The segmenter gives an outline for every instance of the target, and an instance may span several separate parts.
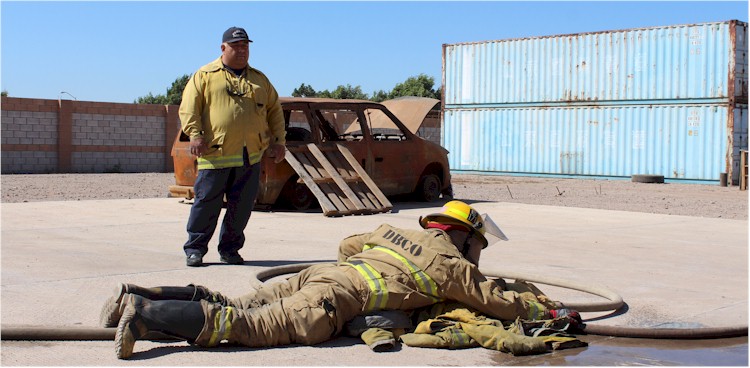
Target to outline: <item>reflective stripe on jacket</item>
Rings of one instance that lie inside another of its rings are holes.
[[[189,80],[183,92],[179,113],[183,132],[191,138],[203,137],[209,150],[198,161],[198,169],[215,169],[243,166],[243,150],[247,148],[250,164],[259,162],[265,149],[272,143],[285,144],[285,133],[283,113],[276,90],[265,75],[248,65],[240,78],[224,67],[220,57],[212,62],[200,68]]]
[[[342,264],[347,265],[352,267],[360,273],[368,285],[370,292],[368,300],[365,306],[365,311],[370,312],[385,309],[388,301],[388,290],[385,282],[378,272],[373,267],[362,261],[353,261],[351,262],[343,262]]]
[[[436,299],[453,300],[474,308],[492,317],[504,320],[513,320],[517,318],[542,317],[549,307],[545,305],[530,303],[522,299],[518,293],[513,291],[503,291],[498,284],[482,275],[478,268],[463,257],[445,232],[437,229],[421,230],[400,229],[384,224],[373,232],[349,237],[340,242],[338,261],[351,263],[362,261],[378,272],[377,276],[385,281],[388,294],[385,309],[409,310],[434,304]],[[432,283],[420,284],[413,270],[419,270],[416,274],[422,273],[428,276]],[[426,292],[433,283],[437,293]],[[379,247],[387,248],[389,251],[374,251]],[[409,261],[404,262],[392,254],[396,254]]]
[[[364,250],[368,250],[373,249],[377,251],[385,252],[403,263],[411,273],[411,275],[415,281],[420,292],[434,299],[434,302],[440,302],[442,299],[437,290],[437,286],[433,279],[413,263],[393,250],[382,246],[366,244]]]

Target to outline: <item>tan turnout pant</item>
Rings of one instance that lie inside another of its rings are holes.
[[[225,306],[203,300],[202,303],[206,317],[205,324],[195,343],[201,346],[215,346],[222,341],[240,344],[251,347],[264,347],[291,344],[295,343],[309,345],[320,343],[331,339],[341,332],[346,322],[350,320],[361,312],[367,297],[367,289],[362,290],[360,277],[354,269],[348,266],[328,264],[311,266],[285,281],[271,284],[239,298],[232,300]]]

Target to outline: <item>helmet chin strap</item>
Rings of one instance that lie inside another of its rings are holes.
[[[462,247],[461,254],[466,258],[470,248],[469,240],[470,241],[474,235],[475,231],[474,229],[471,229],[465,239]]]

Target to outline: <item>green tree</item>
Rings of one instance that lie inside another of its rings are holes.
[[[318,94],[313,87],[304,83],[302,83],[299,88],[295,88],[292,93],[291,95],[294,97],[319,97]]]
[[[345,85],[347,86],[339,85],[334,91],[330,93],[330,98],[341,99],[360,99],[365,100],[369,99],[368,95],[362,91],[360,86],[353,87],[349,84]]]
[[[0,92],[0,96],[5,97],[9,96],[8,95],[8,92],[6,90],[2,90],[4,91]]]
[[[405,96],[427,97],[431,98],[440,99],[441,96],[440,89],[436,90],[433,88],[435,83],[434,78],[423,74],[421,74],[415,77],[410,77],[405,81],[396,85],[389,95],[389,99]]]
[[[379,91],[375,91],[370,99],[373,101],[377,102],[381,102],[386,100],[389,99],[389,93],[384,91],[385,90],[377,90]]]
[[[434,87],[435,82],[433,77],[423,74],[417,76],[409,77],[403,82],[398,84],[389,92],[382,90],[374,91],[371,97],[362,91],[360,86],[353,87],[349,84],[345,85],[339,85],[334,91],[325,90],[321,91],[317,91],[310,85],[303,83],[299,87],[294,89],[292,93],[292,97],[312,97],[342,99],[356,99],[369,100],[377,102],[381,102],[385,100],[406,96],[428,97],[430,98],[441,99],[442,86],[436,90]]]
[[[148,95],[140,97],[134,101],[134,103],[139,104],[154,104],[165,105],[166,103],[166,96],[162,95],[158,95],[154,96],[149,91]]]
[[[181,103],[183,91],[188,82],[190,78],[190,75],[186,74],[181,77],[176,79],[171,86],[167,91],[166,100],[166,104],[177,105]]]
[[[326,90],[320,91],[316,91],[312,86],[302,83],[299,88],[294,89],[292,93],[292,97],[315,97],[322,98],[345,99],[361,99],[365,100],[369,99],[368,95],[362,91],[361,86],[354,87],[349,84],[345,85],[340,85],[333,91]]]
[[[181,103],[182,95],[184,89],[190,78],[190,75],[186,74],[176,79],[172,84],[171,87],[167,89],[166,95],[159,94],[155,96],[150,93],[148,95],[140,97],[134,101],[134,103],[141,104],[179,105]]]

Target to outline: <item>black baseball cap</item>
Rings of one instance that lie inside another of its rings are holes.
[[[243,41],[254,42],[249,39],[247,33],[243,28],[235,27],[231,27],[225,31],[222,39],[222,43],[230,43],[239,41]]]

